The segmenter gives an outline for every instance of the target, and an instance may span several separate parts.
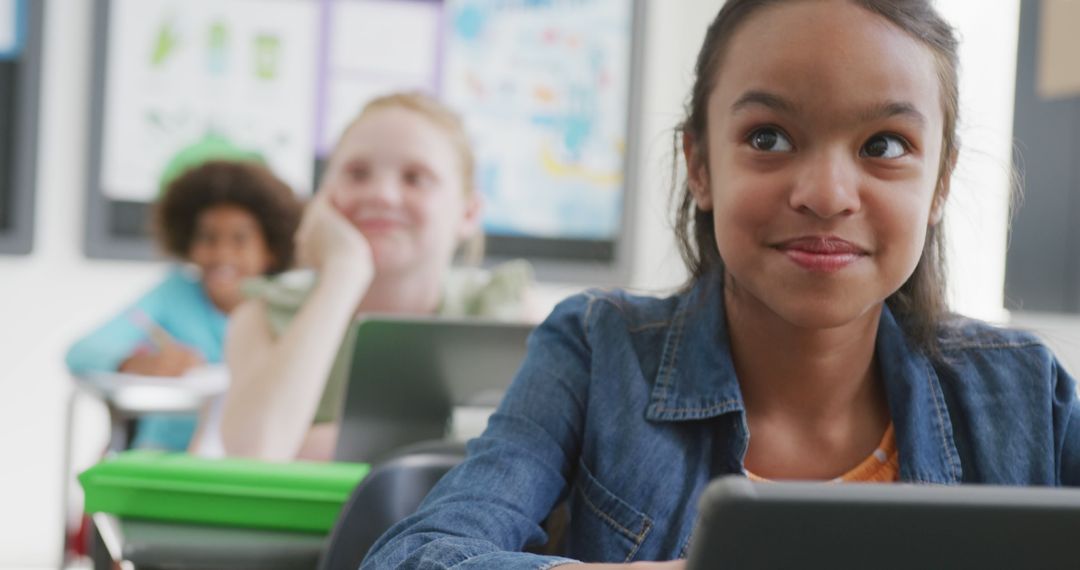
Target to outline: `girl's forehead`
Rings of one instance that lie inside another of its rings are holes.
[[[242,227],[253,226],[257,226],[258,222],[254,214],[247,209],[241,206],[233,204],[224,203],[209,207],[199,213],[196,219],[196,223],[198,227],[217,226]]]
[[[382,142],[381,137],[389,137],[392,142],[412,141],[419,142],[446,139],[446,134],[428,118],[417,112],[399,107],[387,107],[368,111],[362,115],[348,128],[343,137],[343,143],[368,142]]]
[[[728,41],[714,84],[714,97],[728,108],[748,91],[761,91],[780,96],[798,111],[800,106],[818,113],[824,110],[858,114],[857,107],[869,108],[896,103],[910,105],[926,117],[942,121],[941,90],[937,59],[930,48],[884,18],[848,0],[823,0],[778,4],[761,10],[744,21]]]
[[[443,129],[419,113],[398,107],[389,107],[368,112],[347,128],[340,141],[337,150],[345,158],[363,156],[372,158],[379,157],[408,157],[414,160],[441,162],[448,157],[452,158],[454,153],[453,143]]]

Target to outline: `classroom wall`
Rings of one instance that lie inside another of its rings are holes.
[[[0,378],[0,454],[4,459],[0,474],[0,503],[5,514],[0,523],[0,567],[23,568],[54,566],[59,560],[61,533],[62,438],[69,383],[61,361],[67,343],[155,280],[160,269],[155,265],[90,262],[81,255],[82,218],[90,53],[89,26],[92,2],[81,0],[51,0],[47,5],[41,100],[35,247],[31,256],[0,258],[0,362],[4,363]],[[101,448],[105,431],[105,415],[99,407],[82,405],[75,430],[80,465],[87,465]]]
[[[35,249],[29,257],[0,257],[0,387],[6,396],[0,399],[0,507],[0,568],[55,567],[60,550],[60,505],[62,445],[69,383],[61,360],[70,341],[154,283],[163,267],[153,264],[91,261],[81,255],[87,138],[91,3],[86,0],[49,0],[46,17],[45,66],[43,74]],[[1008,316],[1001,310],[1007,195],[1008,144],[1010,133],[1017,0],[939,0],[939,4],[967,38],[964,50],[964,138],[967,151],[959,169],[948,214],[948,235],[959,255],[953,256],[952,295],[956,306],[968,314],[1002,321]],[[678,285],[686,276],[672,243],[667,211],[672,126],[679,120],[682,100],[690,84],[692,63],[705,28],[721,0],[647,0],[648,27],[644,74],[640,188],[635,201],[636,246],[632,286],[658,293]],[[75,440],[78,466],[91,464],[104,442],[106,430],[104,410],[86,399],[76,408]],[[1069,351],[1072,370],[1080,370],[1080,326],[1050,315],[1032,325],[1057,330],[1059,346]],[[578,286],[542,286],[538,297],[547,307]]]

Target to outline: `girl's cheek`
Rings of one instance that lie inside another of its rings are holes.
[[[328,196],[328,201],[331,207],[340,213],[347,215],[351,214],[356,208],[355,201],[349,199],[349,197],[346,193],[332,187]]]

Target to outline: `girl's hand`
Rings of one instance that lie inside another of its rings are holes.
[[[150,376],[181,376],[191,369],[204,364],[204,360],[198,352],[178,342],[170,341],[160,344],[156,351],[138,351],[123,362],[119,368],[120,372]]]
[[[374,273],[374,266],[370,246],[360,231],[347,220],[334,206],[327,192],[318,192],[305,209],[295,240],[297,248],[297,260],[300,265],[313,268],[322,273],[330,267],[353,269],[366,282],[370,280]]]

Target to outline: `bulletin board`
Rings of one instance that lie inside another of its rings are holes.
[[[422,90],[438,97],[463,115],[477,155],[477,184],[484,196],[488,256],[495,259],[526,256],[547,276],[613,281],[628,271],[630,203],[636,174],[632,164],[638,103],[634,88],[639,75],[642,0],[96,0],[93,109],[86,251],[92,257],[139,259],[154,257],[146,226],[148,208],[159,192],[158,175],[174,153],[204,136],[220,136],[263,155],[272,169],[302,195],[312,193],[327,155],[346,124],[373,96],[397,90]]]
[[[29,254],[33,247],[36,160],[42,29],[44,0],[0,0],[0,254]]]

